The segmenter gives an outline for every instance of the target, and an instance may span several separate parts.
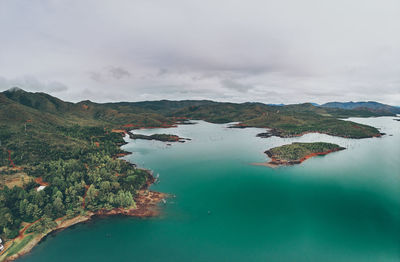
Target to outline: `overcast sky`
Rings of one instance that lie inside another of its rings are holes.
[[[16,86],[31,91],[44,91],[68,101],[92,100],[100,102],[111,101],[129,101],[171,99],[207,99],[238,102],[255,101],[270,103],[285,103],[374,100],[400,106],[400,0],[218,0],[50,0],[0,0],[0,91]]]

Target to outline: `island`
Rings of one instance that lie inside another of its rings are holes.
[[[321,142],[305,143],[295,142],[293,143],[280,146],[269,149],[265,153],[271,160],[266,163],[254,163],[254,165],[261,165],[271,167],[285,166],[299,164],[308,159],[315,156],[325,155],[334,152],[346,149],[336,144]]]
[[[168,134],[155,134],[151,135],[135,134],[129,131],[127,133],[131,139],[136,139],[151,140],[155,140],[165,142],[179,142],[184,143],[185,141],[189,141],[192,139],[186,138],[182,138],[176,135]]]

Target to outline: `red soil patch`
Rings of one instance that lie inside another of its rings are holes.
[[[299,160],[300,162],[300,163],[310,158],[315,156],[326,155],[330,153],[338,151],[338,149],[334,149],[336,150],[330,150],[322,152],[312,153],[307,155]]]
[[[116,157],[122,157],[130,154],[128,153],[119,153],[114,156]]]
[[[11,155],[12,151],[10,150],[8,150],[8,155],[10,156],[8,156],[10,164],[10,167],[11,165],[14,169],[15,167],[15,165],[12,159],[11,160]]]
[[[134,124],[125,124],[127,125],[123,125],[122,127],[126,128],[130,128],[138,126]]]
[[[126,130],[118,129],[112,129],[111,132],[116,133],[121,133],[125,134],[128,132]]]
[[[36,180],[34,181],[42,186],[49,186],[49,183],[43,181],[42,177],[39,177],[35,179]]]

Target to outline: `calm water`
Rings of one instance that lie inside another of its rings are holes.
[[[283,139],[274,137],[266,139],[254,137],[263,129],[229,129],[224,125],[216,125],[200,121],[197,125],[187,125],[172,129],[140,130],[142,134],[171,133],[194,139],[190,142],[169,146],[157,141],[132,141],[123,148],[134,153],[126,159],[160,174],[160,183],[152,186],[153,190],[175,194],[176,198],[168,200],[160,217],[147,219],[119,217],[103,218],[71,228],[50,236],[20,261],[175,261],[364,261],[400,261],[400,122],[393,121],[391,117],[351,120],[380,127],[382,132],[394,135],[381,138],[357,140],[337,138],[319,134],[310,134],[299,138]],[[308,160],[301,165],[274,169],[248,164],[268,160],[262,152],[271,147],[288,143],[294,141],[319,141],[334,142],[349,149]]]

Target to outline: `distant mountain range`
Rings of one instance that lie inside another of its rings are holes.
[[[355,109],[368,110],[374,112],[388,112],[396,114],[400,114],[400,107],[392,106],[380,103],[373,101],[370,101],[366,102],[331,102],[321,105],[321,107],[334,108],[347,109],[351,109],[351,110]]]

